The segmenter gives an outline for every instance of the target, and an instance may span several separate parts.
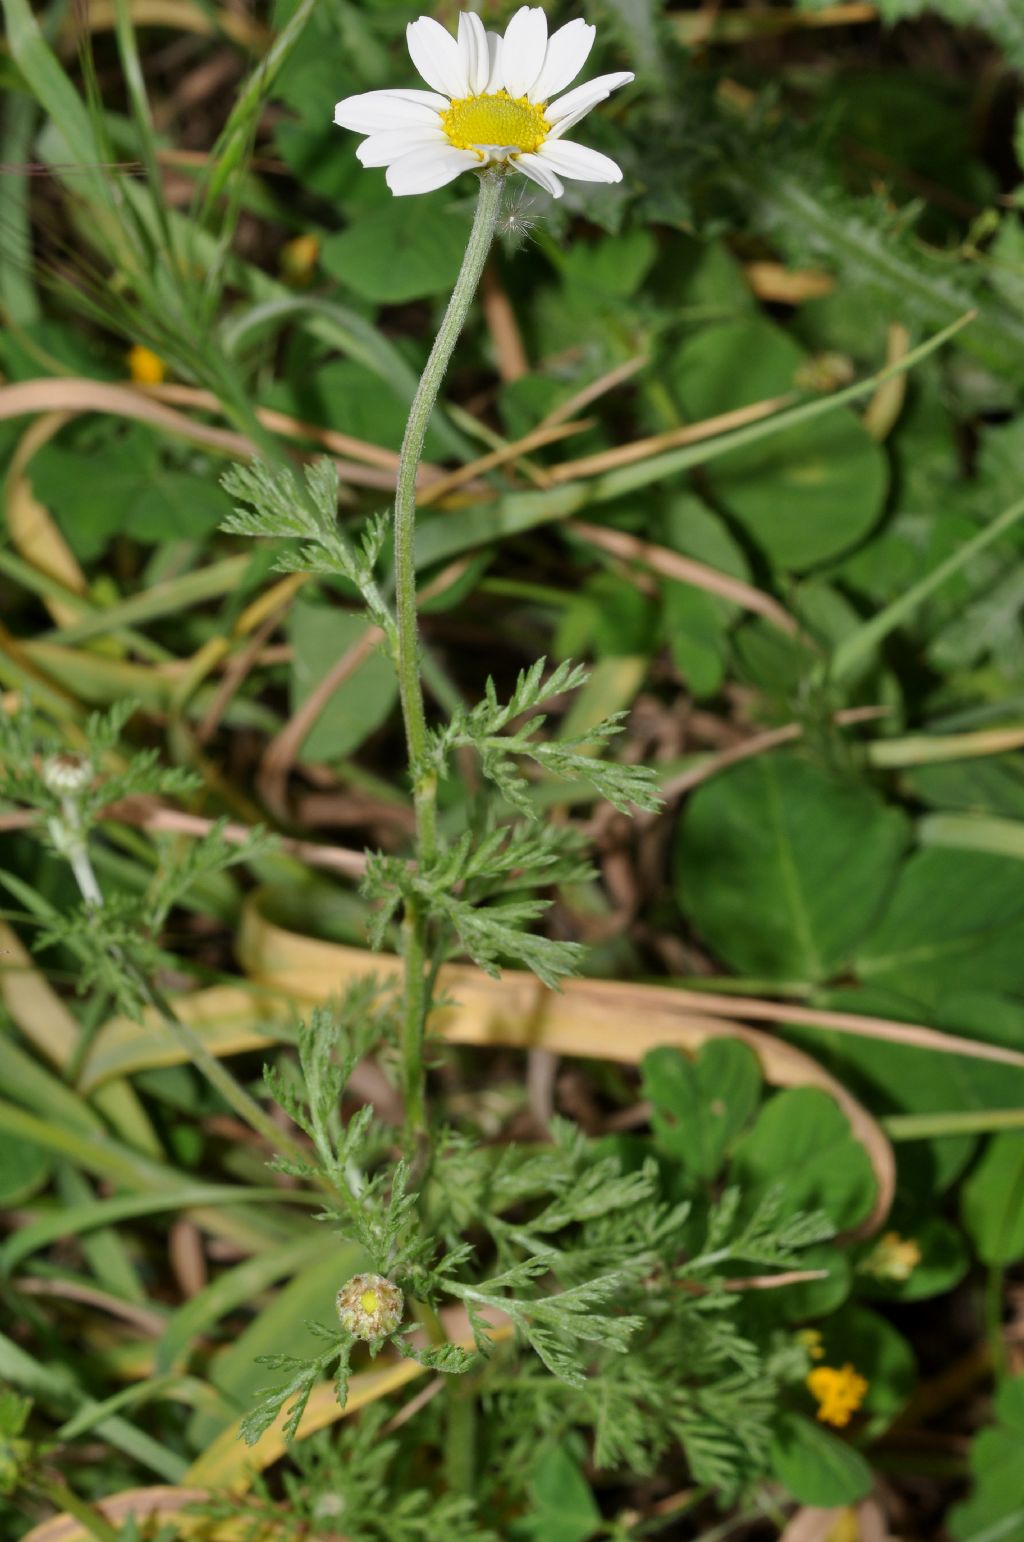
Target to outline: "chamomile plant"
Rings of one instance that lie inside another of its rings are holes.
[[[283,543],[277,564],[355,589],[397,673],[415,815],[413,856],[370,854],[363,891],[373,904],[372,943],[398,937],[403,967],[398,991],[362,986],[314,1014],[299,1036],[300,1077],[268,1072],[273,1095],[309,1142],[302,1158],[278,1157],[278,1167],[326,1194],[321,1218],[358,1251],[359,1268],[338,1283],[336,1324],[309,1324],[324,1346],[317,1356],[266,1356],[269,1384],[241,1427],[254,1443],[278,1420],[295,1436],[315,1387],[330,1374],[342,1406],[365,1349],[413,1359],[440,1376],[447,1490],[516,1513],[538,1435],[587,1430],[597,1467],[652,1472],[668,1448],[683,1444],[693,1476],[729,1500],[751,1490],[770,1469],[774,1418],[790,1386],[812,1407],[803,1379],[814,1368],[808,1351],[777,1323],[756,1342],[739,1327],[744,1269],[786,1270],[836,1231],[820,1205],[786,1206],[771,1184],[745,1199],[736,1185],[688,1187],[657,1142],[603,1145],[557,1118],[544,1145],[486,1147],[470,1129],[441,1120],[428,1100],[428,1046],[439,968],[448,957],[467,957],[492,975],[514,962],[552,989],[580,967],[581,947],[537,932],[553,887],[587,874],[578,839],[538,817],[533,778],[583,779],[622,812],[659,807],[655,775],[613,757],[618,718],[600,723],[579,741],[544,736],[544,707],[583,686],[587,671],[569,662],[525,669],[506,698],[490,679],[479,703],[428,721],[422,682],[415,545],[417,476],[431,414],[518,172],[559,196],[562,177],[617,181],[618,166],[564,137],[587,111],[633,77],[628,71],[603,76],[563,94],[590,54],[596,29],[574,20],[549,37],[543,9],[523,7],[499,38],[466,12],[455,36],[428,17],[408,27],[409,54],[430,90],[404,87],[349,97],[336,108],[336,123],[367,135],[357,153],[366,168],[384,167],[397,196],[427,192],[470,172],[478,179],[477,209],[459,276],[412,403],[398,465],[394,508],[354,530],[339,521],[337,477],[327,460],[308,469],[304,479],[257,464],[232,469],[224,483],[236,503],[230,533]],[[365,1104],[347,1123],[340,1115],[347,1082],[359,1060],[374,1049],[395,1065],[404,1103],[404,1126],[390,1131]],[[468,752],[490,791],[463,828],[452,830],[439,816],[439,787]]]

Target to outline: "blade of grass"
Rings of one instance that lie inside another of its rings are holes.
[[[147,1296],[125,1239],[113,1228],[101,1227],[82,1238],[82,1251],[94,1277],[116,1295],[130,1302],[145,1303]],[[95,1195],[85,1177],[70,1163],[61,1163],[58,1168],[57,1185],[62,1204],[71,1208],[94,1202]]]
[[[881,1122],[890,1138],[895,1142],[939,1138],[950,1135],[982,1134],[1008,1130],[1024,1130],[1024,1108],[986,1110],[982,1109],[960,1110],[945,1112],[885,1116]]]
[[[38,118],[38,109],[31,97],[10,92],[3,106],[0,133],[0,161],[5,165],[5,173],[0,180],[0,314],[8,324],[24,327],[38,321],[40,310],[32,269],[33,255],[28,203],[29,177],[20,167],[26,167],[31,159],[31,148]]]
[[[4,1334],[0,1332],[0,1378],[25,1391],[57,1410],[63,1410],[70,1406],[80,1413],[97,1408],[96,1402],[77,1387],[67,1366],[54,1368],[41,1364]],[[178,1483],[183,1476],[187,1464],[181,1458],[116,1414],[106,1416],[97,1427],[97,1433],[114,1447],[171,1483]]]
[[[282,1188],[242,1189],[237,1184],[225,1185],[184,1181],[159,1193],[131,1194],[93,1201],[61,1209],[21,1228],[0,1248],[0,1271],[10,1275],[26,1258],[59,1240],[127,1220],[162,1213],[236,1204],[241,1199],[250,1204],[273,1202],[314,1206],[322,1203],[323,1196],[299,1190]]]
[[[831,677],[840,682],[854,673],[888,635],[909,618],[920,605],[978,554],[996,541],[1024,517],[1024,498],[1006,509],[989,525],[918,582],[913,584],[896,599],[850,634],[839,644],[833,655],[830,668]]]
[[[311,1236],[265,1254],[256,1256],[224,1272],[174,1312],[156,1348],[156,1371],[167,1371],[184,1359],[191,1344],[223,1317],[258,1298],[266,1289],[280,1279],[293,1276],[312,1263],[322,1254],[324,1243],[322,1236],[315,1232]],[[345,1272],[339,1259],[338,1276],[342,1278]]]
[[[989,853],[1024,860],[1024,822],[988,815],[968,814],[938,814],[923,816],[917,827],[919,841],[926,846],[938,846]]]
[[[877,767],[892,768],[940,763],[1002,754],[1024,747],[1024,728],[1009,727],[954,735],[920,735],[897,739],[880,739],[866,747],[869,763]]]
[[[0,973],[0,998],[14,1022],[32,1045],[60,1070],[72,1063],[80,1042],[81,1026],[58,995],[54,992],[13,929],[0,921],[0,947],[4,956]],[[161,1158],[162,1146],[137,1094],[127,1082],[113,1080],[93,1097],[96,1109],[131,1147],[151,1158]],[[91,1132],[100,1124],[88,1106],[74,1107],[63,1098],[52,1096],[49,1106],[39,1111],[52,1114],[59,1111],[71,1127]],[[21,1066],[18,1085],[31,1092],[42,1089],[44,1070],[35,1079]],[[22,1066],[14,1045],[7,1064]]]

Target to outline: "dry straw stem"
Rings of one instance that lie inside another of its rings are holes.
[[[498,372],[503,382],[511,383],[530,372],[529,360],[514,308],[500,279],[496,265],[491,260],[485,269],[481,283],[481,305],[494,348]]]
[[[649,354],[639,354],[616,366],[550,410],[542,420],[542,426],[549,426],[565,422],[591,405],[612,390],[627,382],[651,362]]]
[[[454,491],[481,476],[511,462],[515,462],[535,450],[583,432],[594,425],[594,419],[574,422],[540,425],[518,440],[506,442],[483,456],[431,481],[418,496],[418,506],[422,508],[438,502]]]
[[[693,424],[689,424],[551,468],[547,476],[550,484],[560,484],[580,478],[594,476],[642,461],[672,449],[698,443],[763,420],[792,405],[798,399],[793,392],[733,409]]]
[[[131,0],[130,9],[131,19],[135,26],[150,26],[208,36],[224,35],[253,53],[262,54],[272,41],[272,34],[235,8],[216,8],[186,0]],[[115,6],[111,0],[89,0],[85,19],[89,31],[95,33],[114,29],[117,23]],[[76,15],[67,29],[69,38],[73,39],[79,25]]]
[[[72,415],[97,412],[134,420],[236,458],[250,459],[260,452],[250,439],[234,431],[198,422],[144,391],[131,386],[99,382],[84,377],[34,379],[0,388],[0,421],[51,412],[65,412]],[[333,457],[342,480],[353,485],[386,490],[395,484],[392,470]],[[313,437],[327,432],[291,419],[299,436]],[[267,410],[261,409],[256,414],[262,421]],[[217,399],[209,397],[211,411]]]
[[[183,1511],[210,1498],[207,1488],[163,1485],[154,1485],[130,1490],[96,1502],[94,1508],[108,1522],[122,1527],[131,1521],[139,1523],[173,1523],[179,1519],[179,1536],[194,1535],[202,1523],[181,1517]],[[27,1533],[21,1542],[92,1542],[91,1534],[77,1518],[64,1513],[52,1517]],[[204,1533],[209,1542],[236,1542],[246,1534],[237,1522],[230,1527],[221,1527]]]
[[[754,39],[779,36],[794,30],[835,28],[870,23],[878,20],[877,5],[859,0],[848,0],[820,11],[807,13],[789,10],[767,12],[759,10],[736,13],[705,9],[696,14],[675,15],[671,19],[680,40],[690,48],[714,44],[734,44]]]
[[[696,787],[734,765],[772,751],[802,738],[805,732],[804,724],[793,722],[750,737],[686,769],[664,783],[661,790],[666,803],[672,803]],[[890,708],[882,706],[865,706],[857,708],[842,709],[834,714],[831,720],[836,726],[852,726],[859,723],[875,721],[889,714]],[[638,818],[648,824],[657,816],[641,813]]]
[[[797,634],[798,623],[770,596],[740,580],[664,547],[643,540],[626,532],[576,519],[565,522],[565,528],[589,543],[625,561],[636,563],[665,577],[697,587],[761,616],[771,624],[789,635]]]

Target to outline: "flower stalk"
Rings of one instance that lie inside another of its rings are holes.
[[[397,471],[394,517],[396,631],[395,660],[416,816],[416,859],[421,868],[435,861],[439,847],[437,819],[437,771],[430,761],[428,735],[420,671],[415,552],[416,484],[428,427],[448,366],[478,287],[493,240],[502,199],[504,170],[490,167],[480,174],[477,207],[461,269],[410,409]],[[409,901],[403,919],[404,998],[402,1040],[403,1077],[409,1127],[413,1136],[421,1136],[426,1128],[423,1062],[423,1040],[430,995],[427,983],[427,920],[420,907]]]

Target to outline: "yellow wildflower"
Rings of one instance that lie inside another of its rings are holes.
[[[136,385],[157,385],[162,383],[166,375],[166,366],[164,361],[153,351],[141,344],[137,344],[128,352],[127,359],[132,380]]]
[[[903,1239],[897,1231],[889,1231],[882,1236],[860,1266],[862,1271],[882,1280],[905,1282],[920,1263],[922,1258],[920,1246],[914,1239]]]
[[[281,274],[288,283],[294,286],[303,286],[311,281],[319,259],[320,245],[318,237],[313,234],[305,234],[288,241],[281,250],[280,259]]]
[[[849,1362],[840,1369],[825,1366],[815,1367],[806,1378],[806,1384],[813,1397],[820,1405],[817,1416],[819,1420],[841,1428],[848,1424],[851,1416],[861,1405],[868,1390],[868,1381],[857,1373]]]
[[[820,1330],[813,1328],[807,1328],[799,1331],[796,1335],[797,1340],[812,1360],[819,1360],[823,1358],[825,1353]]]

